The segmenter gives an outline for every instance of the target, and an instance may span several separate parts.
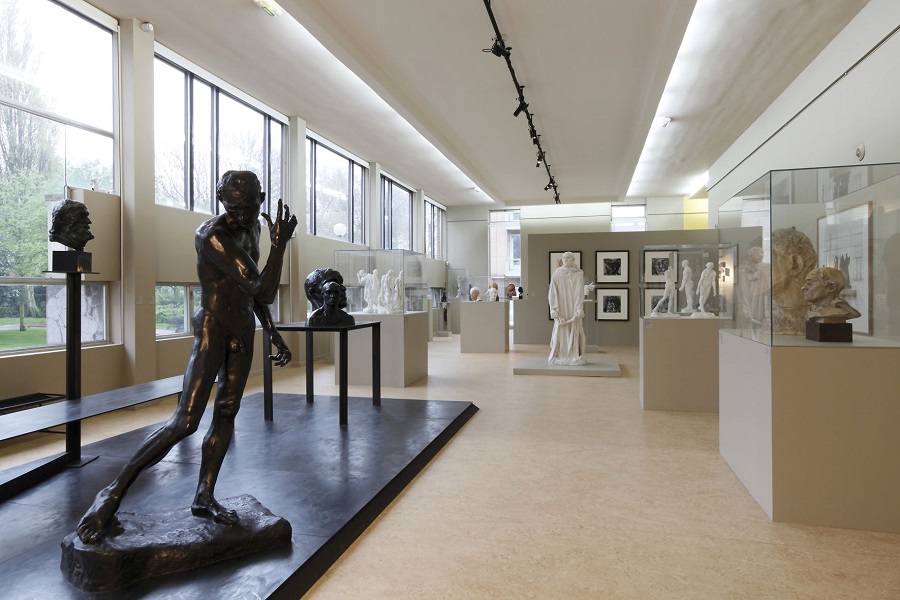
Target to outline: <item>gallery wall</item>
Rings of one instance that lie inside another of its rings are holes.
[[[549,289],[550,270],[549,257],[551,252],[580,251],[586,284],[595,281],[595,252],[600,251],[629,251],[628,283],[598,286],[605,288],[627,288],[629,292],[628,321],[596,321],[592,303],[585,321],[585,330],[589,343],[604,346],[639,346],[640,304],[640,275],[641,251],[644,246],[718,243],[718,231],[708,230],[678,230],[635,232],[609,232],[528,234],[528,248],[524,258],[523,272],[525,276],[525,299],[515,304],[514,342],[518,344],[548,344],[552,330],[547,297]]]

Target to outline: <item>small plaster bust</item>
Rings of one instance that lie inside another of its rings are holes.
[[[843,299],[839,296],[846,286],[846,279],[840,270],[832,267],[822,267],[809,272],[801,289],[805,300],[811,304],[807,314],[808,320],[826,323],[844,323],[846,320],[859,317],[860,313]]]
[[[68,199],[59,204],[53,209],[51,227],[49,234],[49,241],[60,243],[76,251],[84,251],[85,244],[94,237],[90,230],[91,221],[89,217],[89,212],[85,204]]]
[[[499,288],[497,282],[491,282],[486,293],[487,301],[499,301]]]
[[[477,287],[472,287],[470,291],[470,299],[473,301],[479,301],[479,296],[480,298],[481,293],[480,289]]]

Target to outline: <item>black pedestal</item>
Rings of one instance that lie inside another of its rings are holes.
[[[237,512],[240,519],[237,524],[230,526],[218,524],[209,519],[194,517],[189,509],[154,515],[141,515],[130,513],[119,513],[117,517],[121,525],[121,532],[106,538],[96,545],[86,545],[73,533],[66,537],[62,544],[61,569],[70,581],[83,590],[93,592],[108,592],[127,587],[145,579],[192,569],[224,560],[270,549],[280,544],[290,544],[292,531],[290,523],[270,512],[251,496],[244,495],[222,501],[222,505]]]
[[[825,323],[808,320],[806,323],[806,339],[819,342],[852,342],[852,324],[848,323]]]

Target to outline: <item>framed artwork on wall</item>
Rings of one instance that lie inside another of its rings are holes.
[[[629,309],[628,305],[629,297],[629,292],[628,288],[599,288],[595,290],[597,295],[596,308],[596,320],[610,320],[625,321],[629,320]]]
[[[565,251],[560,251],[558,252],[550,252],[549,267],[549,272],[548,283],[552,278],[553,274],[557,268],[563,265],[562,258]],[[575,258],[575,267],[581,268],[581,251],[572,251]]]
[[[670,265],[676,267],[675,274],[675,278],[676,284],[679,279],[677,253],[676,251],[644,251],[644,283],[666,283],[665,274]]]
[[[848,282],[841,296],[862,315],[847,322],[852,324],[853,333],[872,334],[872,203],[868,202],[863,204],[833,213],[818,219],[817,232],[818,263],[820,267],[832,267],[841,271]]]
[[[596,275],[595,280],[598,284],[621,283],[628,283],[629,263],[629,251],[596,251]]]

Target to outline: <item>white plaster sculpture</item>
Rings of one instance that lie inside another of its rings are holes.
[[[770,308],[768,304],[770,275],[769,265],[762,262],[764,255],[763,247],[755,246],[748,249],[743,262],[740,266],[738,272],[738,316],[739,326],[756,330],[769,321],[768,313]]]
[[[480,296],[481,292],[479,288],[477,287],[472,287],[469,292],[471,301],[481,301]]]
[[[485,300],[491,302],[495,301],[499,301],[499,293],[498,284],[492,281],[489,285],[485,295],[486,296]]]
[[[549,364],[578,366],[587,364],[584,355],[586,340],[583,328],[583,307],[585,288],[583,271],[575,265],[575,256],[570,252],[565,252],[562,259],[563,265],[557,268],[552,275],[548,296],[551,317],[554,321],[550,344]]]
[[[662,296],[651,312],[651,317],[672,317],[677,316],[674,310],[677,300],[677,292],[675,287],[676,271],[674,266],[669,266],[664,274],[665,278],[665,285]],[[662,309],[664,304],[668,303],[663,313]]]
[[[701,272],[696,291],[699,297],[698,309],[697,312],[693,313],[692,317],[703,318],[715,317],[714,313],[706,311],[706,304],[711,296],[716,296],[716,285],[718,277],[718,273],[713,262],[707,262],[705,269]]]
[[[465,289],[465,284],[464,277],[460,274],[457,278],[457,297],[461,299],[465,299],[467,297],[467,293]]]
[[[809,309],[809,302],[803,297],[802,286],[808,273],[817,266],[817,254],[808,236],[793,228],[774,230],[771,239],[773,253],[771,283],[772,310],[771,319],[773,334],[805,335],[807,313]]]
[[[373,313],[377,312],[378,297],[380,289],[380,281],[377,269],[370,274],[367,273],[363,270],[359,270],[357,275],[359,283],[364,286],[364,296],[365,306],[363,310],[364,313]]]
[[[403,283],[403,271],[400,271],[397,277],[390,282],[388,312],[402,312],[403,304],[403,294],[404,290]]]
[[[694,285],[692,276],[693,272],[688,260],[682,260],[682,283],[678,290],[684,292],[686,301],[685,300],[685,305],[681,312],[686,313],[690,313],[694,312]]]

